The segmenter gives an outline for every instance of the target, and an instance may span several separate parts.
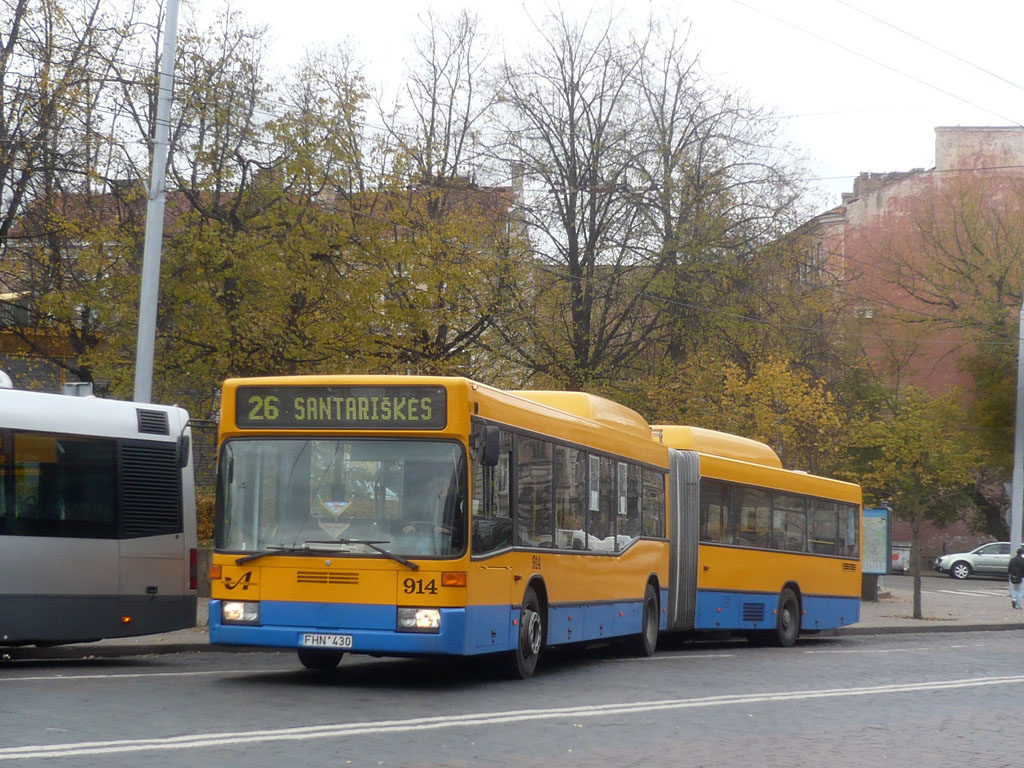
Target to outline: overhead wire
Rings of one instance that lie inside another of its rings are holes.
[[[838,42],[756,6],[751,5],[743,0],[732,0],[738,5],[798,31],[806,35],[858,57],[894,73],[993,116],[1019,127],[1024,127],[1021,122],[988,108],[969,99],[919,77]]]
[[[906,30],[901,27],[862,9],[845,0],[833,0],[836,2],[878,23],[888,27],[914,40],[985,74],[1001,81],[1019,90],[1024,90],[1024,87],[1008,79],[923,38]]]

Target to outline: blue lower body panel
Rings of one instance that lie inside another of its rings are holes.
[[[260,603],[260,625],[224,624],[221,619],[221,600],[210,600],[209,632],[211,643],[289,648],[299,648],[304,633],[344,634],[353,636],[349,652],[391,655],[471,655],[513,650],[518,640],[519,605],[487,605],[464,608],[441,608],[440,633],[397,632],[396,627],[396,607],[392,605],[335,604],[265,601]],[[630,601],[586,604],[560,604],[549,606],[547,640],[550,646],[640,633],[642,620],[642,602]],[[662,610],[659,625],[665,630],[667,615]]]
[[[440,632],[434,633],[400,632],[396,631],[396,606],[265,601],[260,603],[260,626],[224,624],[221,619],[221,600],[210,600],[209,639],[213,643],[290,648],[299,648],[304,633],[346,634],[352,636],[352,646],[348,651],[354,653],[379,653],[388,655],[454,654],[467,654],[466,608],[441,608]]]
[[[776,625],[776,614],[779,598],[777,593],[753,593],[697,590],[695,628],[699,630],[760,630],[773,629]],[[824,630],[855,623],[859,620],[860,598],[802,595],[801,600],[801,630]]]

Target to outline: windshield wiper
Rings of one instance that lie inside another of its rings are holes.
[[[283,546],[269,546],[265,549],[246,555],[240,557],[235,560],[235,564],[239,565],[262,558],[266,556],[277,555],[303,554],[329,552],[334,550],[322,548],[314,548],[309,546],[310,543],[325,543],[323,542],[310,542],[304,545],[287,547]]]
[[[306,544],[329,544],[352,545],[363,545],[415,571],[419,570],[419,566],[400,555],[391,552],[378,545],[391,543],[389,540],[366,540],[342,538],[340,539],[325,541],[311,541]]]

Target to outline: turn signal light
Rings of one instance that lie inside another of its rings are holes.
[[[210,579],[216,581],[222,578],[222,565],[211,565],[209,569],[209,575]]]
[[[467,572],[442,572],[441,577],[441,585],[445,587],[467,587]]]

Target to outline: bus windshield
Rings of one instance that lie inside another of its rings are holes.
[[[381,439],[259,439],[233,439],[225,442],[219,464],[218,499],[215,544],[218,550],[241,552],[308,548],[317,552],[316,544],[339,543],[329,551],[340,554],[375,555],[383,551],[407,557],[451,557],[465,550],[465,458],[461,445],[452,442]]]

